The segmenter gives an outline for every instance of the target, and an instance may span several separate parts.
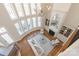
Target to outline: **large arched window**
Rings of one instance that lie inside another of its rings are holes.
[[[19,34],[21,35],[26,31],[28,31],[33,28],[37,27],[41,27],[42,26],[41,23],[41,19],[42,21],[41,15],[39,15],[40,10],[41,8],[41,4],[31,3],[33,4],[28,3],[30,4],[26,3],[22,4],[24,3],[20,3],[10,4],[8,3],[3,5],[5,6],[7,12],[8,12],[9,15],[12,21],[15,21],[15,24],[13,24],[16,28]]]

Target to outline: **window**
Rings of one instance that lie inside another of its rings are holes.
[[[16,20],[18,17],[14,9],[14,8],[13,4],[5,3],[7,4],[4,4],[5,7],[9,15],[12,20]]]
[[[37,13],[38,15],[41,11],[41,4],[39,2],[37,5]]]
[[[0,35],[10,44],[14,42],[13,41],[10,36],[6,33],[4,35]]]
[[[21,25],[20,23],[19,25],[19,22],[15,24],[15,26],[19,34],[22,35],[23,33],[23,29]]]
[[[42,25],[42,21],[41,17],[38,17],[38,26],[41,26]]]
[[[12,20],[16,20],[15,22],[17,22],[14,25],[17,31],[21,35],[25,32],[33,28],[33,27],[37,27],[37,26],[43,26],[41,25],[41,18],[39,14],[41,10],[41,4],[32,3],[31,5],[30,3],[24,3],[23,5],[22,3],[14,3],[14,4],[8,4],[8,3],[7,4],[4,4],[4,5],[7,10],[7,11],[9,14]],[[27,18],[26,20],[25,18]],[[16,19],[17,19],[17,20]],[[7,36],[7,35],[6,36]],[[9,39],[10,39],[10,38]]]
[[[28,31],[27,21],[23,20],[22,19],[20,24],[18,21],[15,25],[16,28],[19,34],[21,35],[25,32]]]
[[[32,3],[31,6],[31,11],[32,15],[36,14],[36,5]]]
[[[21,21],[24,31],[28,31],[27,21],[25,20],[23,20]]]
[[[7,30],[3,27],[1,28],[0,29],[0,33],[1,37],[5,39],[9,44],[13,43],[13,40],[12,39],[8,34]]]
[[[36,19],[35,17],[32,18],[33,22],[33,27],[36,27],[37,26],[36,22],[37,24]]]
[[[23,11],[22,4],[20,3],[16,3],[18,4],[15,4],[16,9],[19,17],[24,17],[24,12]]]
[[[29,4],[23,4],[26,16],[30,16],[30,11]]]
[[[29,17],[27,20],[29,29],[32,29],[32,21]]]

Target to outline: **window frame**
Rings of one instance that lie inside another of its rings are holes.
[[[2,33],[0,33],[0,35],[7,43],[11,44],[12,43],[14,42],[13,39],[9,35],[8,31],[5,29],[5,27],[2,27],[0,28],[0,32],[2,31]],[[4,31],[3,30],[4,29]],[[5,32],[4,31],[5,31]],[[7,39],[7,40],[6,40]]]

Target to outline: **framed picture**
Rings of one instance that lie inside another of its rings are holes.
[[[47,19],[46,18],[45,25],[48,26],[49,26],[49,21],[51,20]]]

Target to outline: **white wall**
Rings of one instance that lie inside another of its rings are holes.
[[[70,28],[74,30],[76,27],[77,29],[77,27],[79,23],[79,3],[75,4],[72,4],[67,16],[63,24],[64,25],[65,25]]]
[[[57,11],[68,12],[71,5],[71,3],[54,3],[53,6],[53,10]]]

